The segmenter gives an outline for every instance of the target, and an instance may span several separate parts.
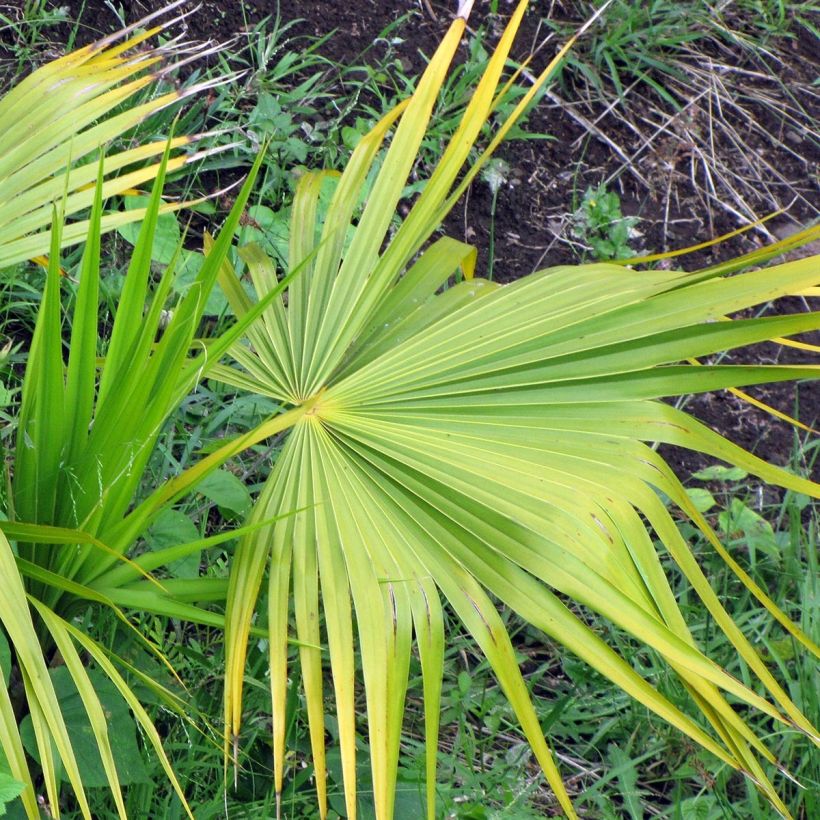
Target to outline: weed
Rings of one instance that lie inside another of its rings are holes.
[[[510,169],[508,163],[500,158],[494,158],[488,162],[482,172],[481,177],[490,189],[492,197],[490,215],[490,225],[488,249],[488,260],[487,279],[492,282],[494,269],[495,253],[495,219],[498,194],[503,185],[509,181]]]
[[[592,257],[599,260],[625,259],[637,254],[630,245],[630,241],[636,234],[634,227],[638,221],[636,217],[624,217],[621,212],[620,197],[613,191],[608,191],[603,183],[596,188],[587,188],[579,207],[573,217],[572,235],[590,249]]]
[[[24,0],[16,8],[0,5],[0,32],[14,62],[12,76],[19,76],[31,65],[42,52],[43,44],[49,29],[69,19],[69,8],[64,5],[57,5],[47,0]],[[4,77],[0,85],[1,92],[6,82]]]

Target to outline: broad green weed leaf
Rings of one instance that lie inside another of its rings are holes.
[[[710,481],[714,480],[723,481],[738,481],[748,477],[748,472],[739,467],[727,467],[720,465],[712,465],[693,474],[693,478],[703,481]]]
[[[112,741],[112,748],[120,783],[126,785],[150,782],[150,776],[143,762],[137,741],[135,724],[127,705],[108,678],[93,668],[89,673],[96,693],[109,719],[108,726]],[[84,785],[90,788],[105,788],[108,783],[91,726],[80,696],[66,667],[62,666],[50,670],[50,674],[73,746]],[[21,724],[21,737],[28,753],[39,763],[39,755],[30,718],[26,716]]]
[[[404,780],[400,775],[397,782],[395,804],[395,820],[413,820],[424,816],[425,808],[425,792],[426,784],[422,781]]]
[[[687,494],[697,510],[702,513],[706,512],[713,508],[717,503],[712,494],[707,490],[703,488],[687,488]]]
[[[21,783],[5,772],[0,770],[0,816],[5,816],[7,812],[7,806],[20,795],[25,787],[23,783]],[[2,769],[3,762],[0,758],[0,769]]]
[[[761,550],[769,556],[778,560],[780,556],[780,550],[772,526],[756,512],[737,498],[733,498],[729,509],[720,513],[719,518],[720,529],[729,537],[743,536],[749,551]]]
[[[190,210],[201,214],[211,216],[217,214],[217,205],[211,200],[204,200],[206,201],[194,203],[190,206]]]
[[[198,252],[183,249],[180,254],[177,272],[173,285],[174,290],[182,296],[186,293],[201,271],[204,261],[204,255]],[[221,290],[217,286],[210,291],[206,302],[204,311],[205,315],[218,316],[229,310],[228,302]]]
[[[673,816],[677,820],[723,820],[726,816],[724,808],[716,798],[708,794],[702,794],[702,795],[684,800],[678,805]]]
[[[292,209],[287,207],[275,211],[266,205],[258,204],[249,207],[238,235],[239,245],[259,244],[278,266],[287,268],[289,257],[289,246],[291,231]],[[318,219],[323,220],[329,208],[338,183],[338,178],[332,175],[325,175],[321,182],[317,206]],[[356,230],[349,226],[345,235],[344,250],[348,247]],[[375,174],[369,180],[363,191],[365,195],[372,184]]]
[[[252,205],[247,209],[244,224],[240,230],[238,236],[240,245],[255,243],[260,244],[266,252],[279,264],[286,266],[288,258],[288,247],[290,232],[290,208],[286,208],[276,211],[264,205]]]
[[[166,265],[171,262],[181,241],[181,231],[176,215],[169,213],[158,216],[151,254],[151,259],[155,262]],[[124,239],[132,245],[136,244],[141,226],[139,222],[122,225],[117,231]],[[147,208],[151,197],[143,196],[126,197],[125,210],[130,211]]]
[[[269,134],[279,141],[299,129],[299,124],[290,112],[284,110],[276,97],[269,93],[264,92],[259,95],[257,103],[250,116],[250,125],[264,134]]]
[[[238,477],[226,470],[222,469],[214,472],[208,476],[196,487],[196,491],[200,493],[213,502],[223,511],[229,511],[235,515],[229,517],[242,517],[249,512],[251,505],[251,496],[246,486]]]
[[[793,493],[791,497],[791,502],[796,510],[801,511],[807,508],[812,503],[812,499],[808,496],[801,493]]]
[[[187,515],[177,510],[167,508],[159,514],[147,533],[146,540],[151,548],[157,550],[195,541],[201,537],[199,531]],[[200,557],[198,553],[171,563],[168,568],[175,577],[182,578],[194,578],[199,575]]]
[[[8,682],[10,678],[11,664],[11,650],[5,635],[0,629],[0,673],[2,676],[3,681]]]
[[[790,637],[786,637],[776,640],[764,640],[764,646],[758,648],[758,654],[768,663],[785,663],[794,659],[798,651],[794,641]]]

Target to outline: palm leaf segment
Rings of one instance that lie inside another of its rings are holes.
[[[177,37],[162,45],[145,46],[148,41],[182,18],[176,17],[153,26],[155,19],[178,7],[184,0],[178,0],[129,27],[40,67],[0,99],[0,251],[0,269],[47,252],[53,204],[62,203],[66,217],[92,207],[98,164],[94,153],[107,143],[123,135],[153,113],[229,78],[219,78],[140,100],[140,96],[177,67],[208,52],[206,46],[187,43]],[[107,155],[105,162],[104,198],[129,191],[155,178],[167,141],[163,139]],[[105,216],[102,223],[103,231],[144,218],[144,208]],[[63,246],[84,242],[90,227],[86,219],[67,225],[63,233]],[[169,172],[206,155],[208,151],[176,155],[167,163]],[[171,148],[176,150],[197,141],[198,136],[173,138]],[[107,116],[124,105],[118,114]]]
[[[668,442],[703,451],[792,489],[817,497],[818,487],[750,456],[658,398],[773,380],[817,377],[817,367],[716,367],[679,364],[688,358],[818,327],[818,314],[714,323],[722,315],[816,284],[816,264],[806,260],[728,278],[671,271],[636,272],[608,265],[550,269],[503,287],[472,279],[472,249],[445,237],[421,249],[487,154],[452,188],[481,125],[489,116],[510,44],[526,4],[519,5],[443,158],[403,224],[383,249],[382,245],[446,69],[464,31],[464,19],[455,20],[409,102],[392,112],[358,145],[323,217],[317,205],[323,174],[307,174],[300,183],[293,212],[289,265],[302,271],[290,286],[288,303],[276,302],[233,352],[236,366],[215,368],[216,379],[293,404],[286,421],[293,426],[252,516],[258,522],[286,509],[298,512],[243,539],[233,566],[227,614],[226,726],[237,744],[247,635],[266,571],[276,786],[282,790],[285,750],[289,622],[292,598],[321,814],[326,812],[323,649],[326,644],[335,694],[348,815],[356,813],[354,646],[360,652],[377,816],[391,817],[410,654],[414,636],[423,671],[426,720],[428,811],[434,817],[435,756],[444,646],[442,599],[453,609],[488,658],[565,813],[576,816],[541,731],[492,596],[537,626],[727,764],[745,773],[781,812],[787,813],[763,769],[775,759],[730,702],[747,704],[785,725],[816,734],[728,616],[658,496],[661,492],[691,517],[785,627],[815,653],[817,649],[734,564],[664,461],[645,442]],[[769,696],[762,698],[705,656],[695,644],[673,595],[647,527],[655,532]],[[563,603],[568,598],[607,618],[653,648],[676,671],[713,732],[672,705]],[[360,190],[386,133],[402,116],[348,248],[343,244]],[[272,264],[257,247],[247,247],[243,255],[260,298],[278,282]],[[222,282],[239,314],[252,304],[234,274],[225,270]],[[459,266],[467,281],[437,293]]]

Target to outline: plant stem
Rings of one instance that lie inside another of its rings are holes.
[[[491,208],[489,232],[488,251],[488,268],[487,279],[493,282],[494,260],[495,232],[495,219],[498,190],[498,185],[493,190]]]

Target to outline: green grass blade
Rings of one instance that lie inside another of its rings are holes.
[[[187,816],[193,820],[193,815],[187,801],[183,790],[174,772],[163,748],[160,736],[149,716],[129,686],[100,647],[91,638],[68,622],[63,622],[62,626],[73,639],[84,649],[111,681],[125,700],[139,724],[145,737],[151,745]]]
[[[86,442],[92,417],[96,388],[96,360],[98,341],[98,313],[100,256],[100,221],[102,214],[102,190],[103,161],[101,157],[98,169],[98,175],[94,203],[90,220],[91,225],[80,269],[80,282],[71,333],[65,391],[65,422],[67,458],[71,462],[75,461]]]

